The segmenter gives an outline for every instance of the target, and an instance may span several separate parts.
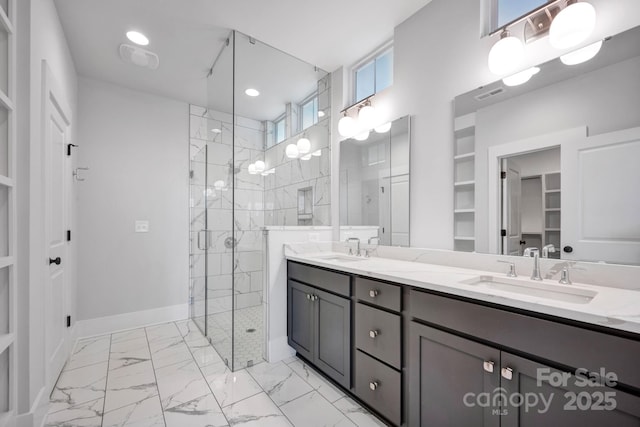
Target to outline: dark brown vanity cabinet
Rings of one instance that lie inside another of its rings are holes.
[[[350,276],[289,262],[288,296],[288,344],[302,356],[311,362],[328,376],[347,389],[351,388],[351,319]]]

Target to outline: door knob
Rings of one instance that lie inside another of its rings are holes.
[[[373,381],[369,383],[369,388],[373,391],[375,391],[378,387],[379,385],[377,381]]]
[[[370,338],[374,339],[378,336],[379,332],[376,330],[370,330],[369,334]]]
[[[570,246],[565,246],[564,245],[563,250],[565,253],[569,253],[573,252],[573,248]]]
[[[378,293],[378,291],[376,290],[370,290],[369,293],[370,297],[373,298],[377,297]]]
[[[62,258],[58,257],[54,259],[49,258],[49,265],[53,264],[60,265],[61,263],[61,259]]]

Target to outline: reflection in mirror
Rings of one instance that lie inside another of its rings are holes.
[[[640,26],[608,38],[595,58],[582,64],[569,66],[556,59],[540,65],[540,72],[520,86],[509,87],[498,81],[455,98],[455,132],[454,245],[457,250],[522,255],[527,248],[537,248],[541,255],[553,258],[640,265],[640,198],[636,196],[640,187],[640,170],[637,166],[640,148]]]
[[[390,130],[383,133],[372,132],[366,141],[359,141],[351,138],[340,143],[340,226],[377,226],[381,245],[409,246],[409,191],[410,121],[408,115],[392,122]]]

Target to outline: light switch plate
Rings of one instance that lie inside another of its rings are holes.
[[[135,232],[138,233],[145,233],[149,232],[149,221],[143,220],[136,220],[135,223]]]

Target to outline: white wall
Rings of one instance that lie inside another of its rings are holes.
[[[82,77],[79,81],[79,164],[90,168],[84,182],[78,184],[78,245],[80,249],[78,269],[78,318],[82,320],[188,303],[189,252],[188,185],[189,110],[188,104],[127,89]],[[149,233],[134,233],[135,220],[149,220]]]
[[[396,28],[394,39],[394,85],[374,99],[375,106],[383,105],[389,120],[408,114],[412,116],[411,195],[411,218],[420,220],[411,223],[411,246],[451,249],[453,245],[453,113],[452,100],[456,96],[495,80],[487,66],[487,55],[496,38],[480,38],[480,2],[476,0],[434,0]],[[635,0],[623,0],[612,2],[605,0],[591,0],[598,12],[597,26],[593,39],[625,30],[640,23],[640,3]],[[544,38],[526,48],[531,51],[530,63],[541,63],[556,55],[548,46],[548,39]],[[337,188],[334,184],[334,200],[338,200]],[[334,129],[341,115],[335,114]],[[341,110],[340,102],[335,102],[336,110]],[[334,211],[334,218],[338,219],[338,212]],[[343,102],[342,108],[349,103]]]

